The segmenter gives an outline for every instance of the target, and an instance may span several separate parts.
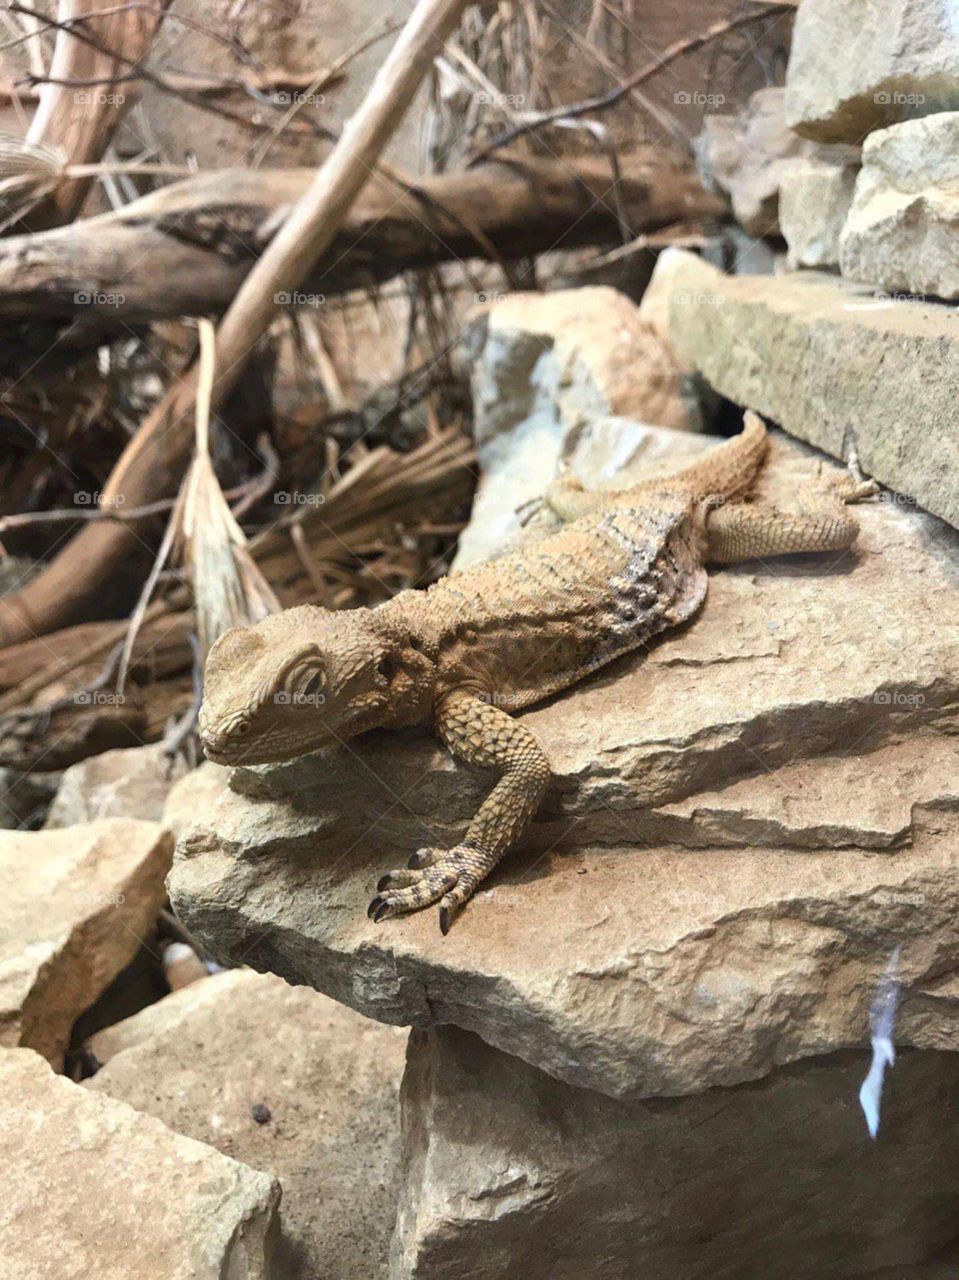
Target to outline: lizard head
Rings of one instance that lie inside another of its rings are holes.
[[[301,606],[267,617],[252,627],[236,627],[224,633],[210,649],[205,669],[203,701],[197,726],[207,757],[220,764],[257,764],[283,761],[346,738],[378,724],[378,713],[387,700],[390,678],[389,663],[370,610],[362,609],[334,612],[312,606]]]

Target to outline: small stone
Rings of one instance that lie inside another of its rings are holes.
[[[270,1122],[272,1118],[272,1114],[268,1106],[262,1103],[255,1103],[251,1109],[252,1116],[255,1122],[260,1125],[266,1124]]]

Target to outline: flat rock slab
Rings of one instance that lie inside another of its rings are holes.
[[[959,960],[959,779],[953,766],[959,681],[959,539],[951,529],[911,508],[884,501],[858,507],[863,532],[855,553],[747,564],[712,574],[706,608],[690,626],[524,716],[547,750],[556,775],[524,849],[506,861],[444,939],[433,910],[373,926],[364,913],[377,879],[422,844],[454,844],[491,783],[460,767],[423,732],[370,734],[336,757],[309,756],[283,767],[235,770],[215,807],[180,839],[169,885],[174,906],[189,928],[214,952],[313,986],[377,1019],[419,1025],[453,1023],[571,1083],[626,1097],[682,1093],[761,1077],[780,1063],[861,1043],[872,991],[894,945],[902,943],[906,987],[921,985]],[[765,496],[786,503],[815,464],[805,450],[778,437],[764,483]],[[903,1044],[956,1039],[949,1001],[913,1003],[903,1004]]]
[[[399,1086],[404,1064],[407,1034],[366,1019],[310,989],[290,987],[275,976],[237,970],[200,980],[93,1037],[86,1047],[103,1066],[86,1084],[90,1089],[119,1099],[239,1161],[275,1175],[282,1187],[281,1237],[276,1256],[277,1274],[285,1280],[373,1280],[384,1276],[398,1193],[399,1147]]]
[[[785,110],[787,124],[804,136],[826,142],[861,143],[868,132],[909,118],[959,108],[959,33],[954,0],[884,0],[879,5],[858,0],[802,0],[796,15],[786,79]]]
[[[865,473],[955,525],[959,525],[959,397],[955,396],[953,371],[959,371],[959,312],[945,304],[875,296],[868,287],[816,272],[799,272],[786,276],[726,276],[691,253],[673,248],[662,254],[643,305],[668,316],[667,332],[682,362],[699,371],[718,392],[769,417],[789,433],[843,459],[854,437]]]
[[[129,819],[104,819],[60,830],[37,832],[0,832],[0,1045],[32,1047],[58,1066],[67,1047],[73,1022],[103,991],[133,957],[150,928],[165,897],[164,880],[171,859],[173,839],[157,824]]]
[[[54,1074],[40,1056],[23,1049],[1,1049],[0,1064],[0,1280],[208,1280],[269,1280],[275,1241],[279,1187],[274,1178],[228,1158],[209,1147],[175,1133],[158,1120],[112,1098],[100,1096]]]
[[[840,240],[840,264],[843,276],[907,295],[929,295],[948,300],[959,298],[959,254],[956,247],[959,228],[959,110],[902,123],[870,134],[863,148],[863,164]]]
[[[394,1242],[392,1280],[742,1280],[788,1276],[790,1280],[848,1280],[849,1276],[910,1280],[956,1273],[924,1268],[956,1235],[954,1207],[959,1190],[959,1055],[905,1051],[887,1077],[879,1138],[871,1142],[856,1099],[869,1056],[846,1051],[780,1069],[758,1084],[669,1101],[619,1102],[562,1084],[454,1027],[413,1035],[404,1087],[404,1185]]]

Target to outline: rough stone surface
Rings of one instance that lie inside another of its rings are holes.
[[[248,1168],[119,1101],[96,1094],[54,1074],[40,1057],[26,1049],[0,1049],[0,1280],[138,1280],[139,1276],[169,1280],[269,1280],[276,1233],[275,1222],[280,1187],[270,1175]]]
[[[186,827],[207,813],[224,786],[228,773],[227,769],[210,761],[203,761],[200,765],[176,782],[169,791],[162,810],[161,821],[163,826],[178,836]]]
[[[164,877],[170,864],[172,841],[159,825],[128,819],[106,819],[53,832],[0,832],[0,1045],[32,1047],[58,1066],[68,1042],[72,1024],[134,956],[164,900]]]
[[[853,198],[857,172],[857,164],[811,159],[797,161],[786,169],[781,178],[779,197],[779,215],[782,232],[788,246],[791,265],[798,267],[825,268],[838,268],[840,259],[840,238]]]
[[[181,756],[171,761],[160,744],[113,750],[90,757],[66,769],[45,825],[49,830],[106,817],[128,817],[151,821],[160,821],[167,795],[175,781],[186,773],[187,767]]]
[[[86,1085],[95,1091],[116,1097],[238,1160],[277,1176],[283,1191],[277,1273],[284,1280],[373,1280],[384,1275],[398,1192],[399,1138],[398,1094],[407,1034],[367,1020],[306,987],[292,988],[274,976],[235,969],[197,982],[92,1038],[88,1047],[103,1067]],[[270,1118],[258,1124],[251,1108],[265,1105]]]
[[[612,416],[675,427],[691,426],[692,400],[684,400],[680,370],[664,342],[630,299],[610,287],[599,286],[540,294],[512,294],[490,305],[471,327],[474,429],[482,478],[474,503],[473,518],[459,545],[456,569],[489,557],[491,546],[516,545],[525,536],[515,509],[527,500],[540,496],[562,453],[597,420]]]
[[[804,136],[826,142],[859,143],[873,130],[913,117],[959,108],[959,31],[954,0],[885,0],[879,5],[856,0],[803,0],[797,11],[786,79],[785,110],[787,123]]]
[[[413,1033],[403,1091],[405,1177],[394,1243],[392,1280],[681,1280],[742,1280],[786,1276],[791,1280],[848,1280],[849,1276],[912,1280],[937,1274],[930,1260],[957,1238],[954,1205],[959,1189],[959,1054],[903,1052],[887,1077],[879,1139],[872,1145],[856,1099],[869,1054],[845,1051],[776,1070],[760,1083],[681,1099],[622,1103],[560,1083],[454,1027],[427,1033]]]
[[[959,295],[959,113],[948,112],[894,126],[871,134],[863,149],[863,167],[855,187],[855,196],[841,236],[841,266],[844,276],[895,291],[955,300]]]
[[[863,471],[954,525],[959,525],[959,403],[950,371],[959,368],[959,313],[943,304],[874,296],[869,288],[822,273],[799,272],[787,277],[727,277],[689,252],[671,249],[662,255],[650,287],[657,314],[668,311],[668,333],[681,361],[698,370],[718,392],[769,417],[791,434],[841,458],[855,437]]]
[[[445,939],[431,911],[373,926],[363,911],[378,878],[423,844],[454,844],[489,787],[489,779],[456,765],[423,731],[371,734],[337,757],[312,756],[277,768],[238,769],[211,814],[182,837],[169,884],[175,907],[189,928],[214,951],[313,985],[372,1016],[405,1024],[454,1023],[572,1083],[624,1096],[686,1093],[761,1077],[778,1064],[860,1043],[871,991],[897,941],[904,945],[903,1044],[923,1045],[954,1037],[951,1002],[913,994],[959,961],[959,776],[953,766],[959,672],[959,540],[950,528],[910,508],[883,501],[860,507],[861,539],[855,553],[748,564],[713,573],[706,607],[694,623],[525,716],[554,767],[554,780],[525,846],[498,870]],[[815,464],[803,447],[776,437],[763,493],[786,506]]]
[[[785,122],[782,87],[770,87],[756,91],[737,115],[714,114],[705,116],[703,131],[695,143],[698,167],[705,183],[730,195],[734,216],[748,234],[755,237],[773,237],[781,235],[780,189],[785,177],[802,157],[822,156],[825,161],[855,163],[854,154],[838,155],[842,148],[824,148],[798,136]]]

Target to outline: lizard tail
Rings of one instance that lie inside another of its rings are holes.
[[[743,432],[706,453],[698,455],[688,469],[678,474],[675,479],[692,488],[695,496],[701,500],[719,494],[729,501],[746,497],[751,490],[765,458],[768,445],[767,431],[764,423],[752,410],[745,410]]]

